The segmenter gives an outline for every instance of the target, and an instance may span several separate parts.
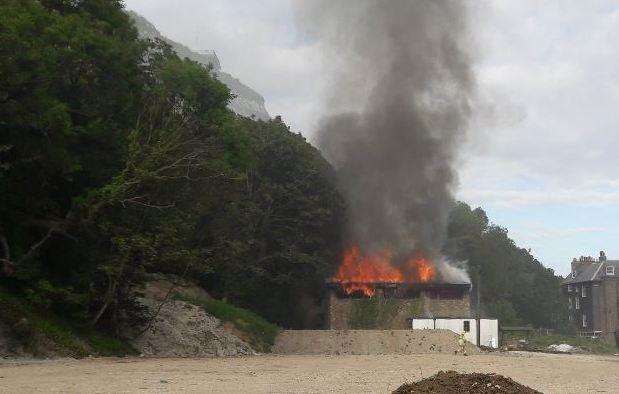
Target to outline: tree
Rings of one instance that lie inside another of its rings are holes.
[[[74,199],[107,181],[122,165],[123,151],[129,128],[134,123],[141,88],[140,73],[143,44],[138,41],[136,32],[118,1],[60,1],[6,0],[0,7],[0,131],[0,234],[4,263],[23,272],[46,267],[24,266],[33,262],[51,239],[60,236],[70,236],[65,230],[74,217]]]
[[[486,313],[498,318],[506,324],[528,323],[536,326],[552,328],[564,328],[566,323],[565,305],[560,289],[561,278],[554,275],[553,271],[545,267],[531,255],[529,251],[519,247],[509,238],[507,229],[494,225],[490,225],[486,214],[481,208],[471,209],[466,203],[458,202],[451,212],[445,252],[454,259],[468,262],[469,271],[472,275],[473,286],[480,289],[480,303]]]

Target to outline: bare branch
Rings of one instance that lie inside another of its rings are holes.
[[[18,264],[23,262],[29,259],[35,255],[39,248],[45,244],[52,236],[57,228],[53,227],[48,230],[48,231],[44,237],[38,242],[31,247],[28,252],[21,257],[18,261]]]
[[[153,208],[160,210],[161,210],[174,207],[176,205],[173,203],[165,205],[157,205],[141,201],[139,201],[147,196],[138,196],[126,199],[120,201],[124,208],[126,203],[139,205],[144,207]]]

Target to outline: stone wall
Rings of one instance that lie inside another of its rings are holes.
[[[616,343],[616,332],[619,328],[619,279],[611,278],[602,281],[599,287],[599,295],[594,300],[594,314],[599,317],[599,322],[596,329],[602,331],[602,336],[608,343]]]
[[[470,317],[471,310],[470,305],[470,296],[468,292],[461,298],[457,298],[443,299],[430,297],[423,293],[422,292],[423,306],[423,317],[455,317],[459,318],[466,317]]]
[[[470,296],[467,291],[459,298],[441,298],[422,291],[418,297],[412,298],[393,298],[385,297],[381,289],[377,289],[375,295],[370,298],[359,298],[339,297],[335,291],[331,290],[329,292],[327,312],[328,316],[326,328],[339,330],[354,329],[389,329],[394,330],[411,328],[407,319],[413,317],[470,317]]]

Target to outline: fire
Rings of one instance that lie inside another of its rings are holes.
[[[419,253],[398,265],[393,265],[393,254],[391,250],[387,249],[363,255],[357,245],[345,251],[342,262],[333,280],[341,284],[344,291],[348,294],[360,292],[369,297],[373,296],[375,292],[374,284],[379,282],[388,283],[427,283],[435,278],[435,269],[433,264]]]

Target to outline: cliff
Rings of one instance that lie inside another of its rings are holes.
[[[170,45],[180,58],[187,58],[202,64],[206,66],[211,65],[217,78],[229,88],[234,97],[229,106],[230,109],[239,115],[260,120],[269,120],[270,116],[265,107],[265,101],[262,96],[230,74],[223,71],[217,55],[212,51],[196,52],[184,45],[171,40],[161,34],[152,23],[137,13],[130,11],[128,12],[133,19],[141,37],[152,39],[158,38]]]

